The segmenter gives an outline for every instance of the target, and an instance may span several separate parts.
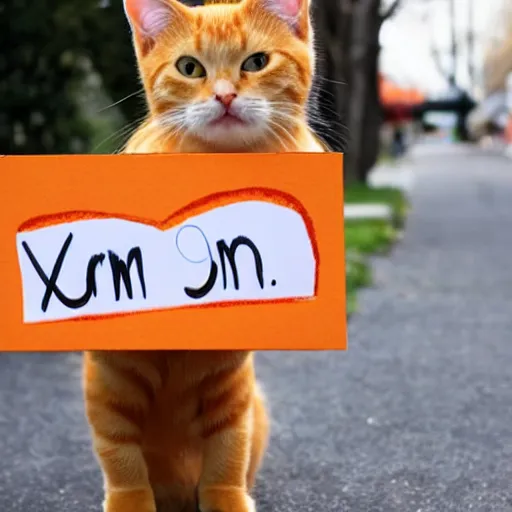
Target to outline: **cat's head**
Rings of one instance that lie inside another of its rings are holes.
[[[124,0],[126,13],[131,26],[140,71],[153,120],[171,134],[191,136],[219,146],[230,147],[246,146],[265,138],[274,137],[285,139],[292,133],[296,122],[303,121],[314,69],[313,39],[310,21],[309,0],[215,0],[193,8],[177,0]]]

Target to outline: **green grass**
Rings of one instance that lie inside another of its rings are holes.
[[[396,239],[397,231],[395,227],[389,222],[381,220],[347,220],[345,223],[345,241],[347,249],[352,249],[357,251],[362,254],[372,254],[381,253],[387,251]]]
[[[393,221],[400,227],[403,225],[409,206],[407,199],[404,194],[400,189],[390,187],[372,188],[364,184],[354,184],[345,188],[344,195],[345,204],[360,203],[376,204],[376,203],[389,205],[393,211],[394,217]]]
[[[399,231],[404,225],[408,207],[407,199],[401,190],[392,188],[373,188],[360,184],[345,187],[345,204],[373,204],[377,203],[389,205],[393,211],[393,217],[392,221],[378,220],[345,220],[346,271],[347,295],[347,314],[357,311],[357,289],[372,285],[372,275],[370,266],[368,262],[368,256],[375,254],[382,254],[389,250],[395,241]]]
[[[356,311],[357,307],[356,291],[360,288],[371,285],[372,279],[370,268],[361,252],[347,247],[345,260],[346,262],[346,277],[347,299],[347,313],[352,313]]]

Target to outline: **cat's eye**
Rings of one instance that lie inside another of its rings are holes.
[[[269,59],[267,54],[261,52],[252,55],[243,62],[242,66],[242,70],[248,72],[257,72],[263,69],[267,66]]]
[[[188,78],[201,78],[206,76],[206,71],[203,65],[196,59],[188,56],[184,56],[179,59],[176,64],[176,67],[181,74]]]

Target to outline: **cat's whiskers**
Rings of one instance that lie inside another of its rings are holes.
[[[287,133],[288,137],[287,138],[283,137],[276,132],[273,128],[272,132],[278,136],[278,141],[284,149],[284,151],[289,152],[295,150],[296,146],[296,144],[293,138],[289,141],[289,136]],[[277,128],[282,132],[284,131],[282,126],[277,124]]]
[[[167,113],[161,116],[160,122],[164,129],[164,139],[163,146],[166,147],[173,138],[178,144],[176,151],[180,149],[186,136],[189,132],[189,129],[186,123],[186,113],[184,108],[179,111],[175,111],[171,113]]]
[[[188,129],[186,128],[182,130],[181,129],[181,133],[178,129],[178,144],[176,150],[178,152],[180,152],[182,147],[185,140],[186,135],[188,135]]]
[[[123,98],[97,111],[96,115],[116,106],[118,106],[125,101],[133,97],[138,95],[143,96],[145,91],[143,87],[141,87],[141,88],[129,94]]]
[[[288,102],[270,101],[262,102],[257,100],[251,104],[247,101],[246,108],[253,114],[259,114],[264,120],[266,127],[265,132],[270,132],[287,151],[291,149],[285,139],[288,139],[291,144],[292,149],[296,148],[298,144],[297,139],[284,124],[282,121],[286,121],[288,125],[295,127],[299,127],[302,112],[301,108]]]
[[[181,108],[170,111],[168,111],[156,117],[156,122],[161,126],[165,128],[172,128],[179,125],[182,126],[186,118],[186,111],[184,108]]]
[[[176,108],[175,110],[164,112],[166,113],[161,114],[156,118],[156,122],[160,127],[164,129],[164,133],[166,136],[169,132],[173,133],[180,130],[186,128],[187,117],[185,108]]]
[[[285,148],[285,150],[289,150],[286,144],[283,140],[281,136],[274,130],[270,124],[268,124],[265,129],[265,133],[270,133],[273,139],[277,140],[277,143],[281,146]]]
[[[276,127],[276,128],[284,133],[290,141],[292,145],[292,149],[297,147],[297,141],[296,137],[294,137],[290,131],[280,123],[275,120],[271,119],[268,120],[269,125]],[[279,137],[279,142],[285,146],[286,150],[291,150],[285,142],[283,138]],[[276,133],[273,129],[272,132]]]
[[[136,132],[140,124],[145,118],[147,116],[142,116],[123,126],[107,137],[99,143],[92,149],[92,153],[94,153],[104,144],[114,139],[115,140],[121,137],[126,137],[127,139],[135,132]],[[112,153],[116,154],[117,152],[123,150],[118,148]],[[125,145],[123,144],[121,148]]]
[[[325,140],[324,135],[338,136],[340,133],[325,121],[310,115],[308,115],[307,123],[313,133],[326,144],[328,144]],[[280,111],[280,115],[284,118],[290,122],[296,121],[296,115],[291,115],[283,111]],[[320,127],[320,130],[316,130],[310,126],[312,121],[316,123],[317,127]]]

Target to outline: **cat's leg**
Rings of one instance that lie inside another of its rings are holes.
[[[254,397],[253,414],[253,425],[250,462],[247,477],[247,485],[249,490],[253,489],[257,473],[261,465],[268,443],[270,427],[269,420],[262,391],[257,387]]]
[[[121,360],[121,354],[115,363],[105,355],[95,355],[90,353],[85,355],[84,382],[86,412],[91,427],[93,446],[103,472],[105,491],[104,512],[156,512],[156,506],[149,480],[147,467],[142,448],[142,430],[144,421],[151,399],[149,390],[152,386],[151,380],[139,367],[136,372],[128,360]]]
[[[154,488],[156,501],[156,506],[157,512],[197,512],[197,502],[194,488],[194,493],[184,492],[182,490],[171,487],[167,487],[163,489]]]
[[[175,448],[167,449],[158,452],[144,453],[148,465],[150,481],[151,481],[156,503],[157,512],[197,512],[197,488],[201,471],[201,453],[199,449],[188,449],[186,443],[176,440]]]
[[[201,512],[255,512],[255,504],[248,492],[247,483],[247,476],[250,464],[252,435],[253,431],[253,400],[252,393],[247,392],[244,397],[239,391],[227,402],[225,396],[221,396],[222,408],[218,408],[215,414],[207,414],[205,442],[203,456],[203,466],[198,489],[199,507]]]

